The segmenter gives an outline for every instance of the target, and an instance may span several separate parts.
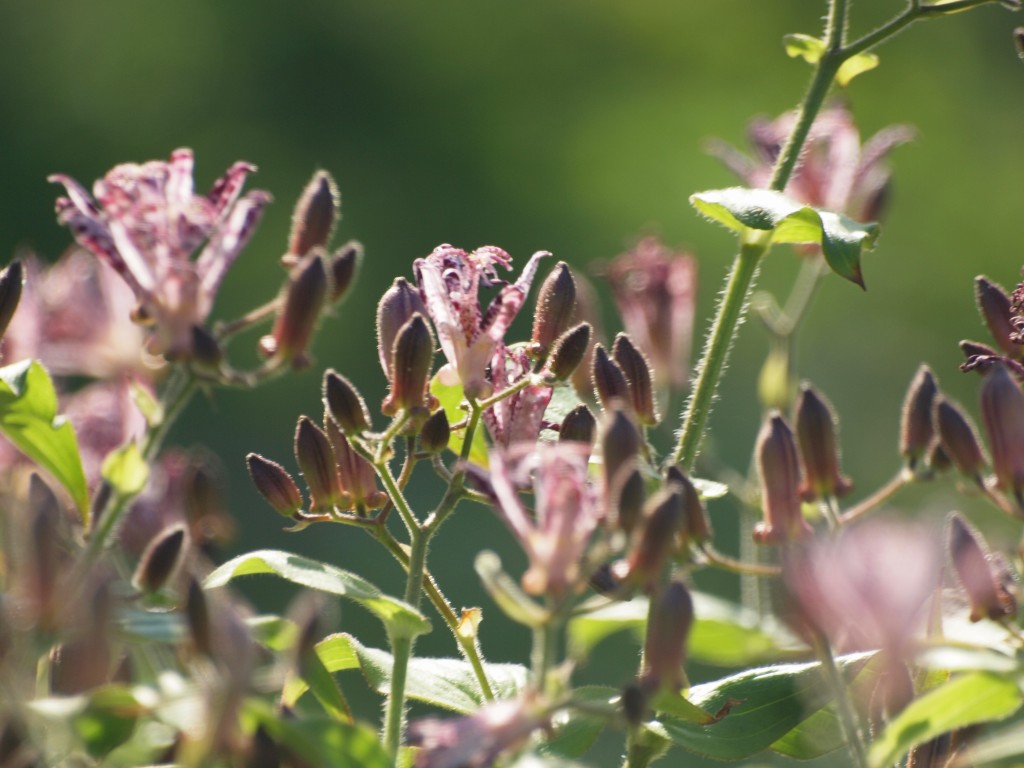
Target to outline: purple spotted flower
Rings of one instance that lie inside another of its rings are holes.
[[[250,238],[270,197],[265,191],[252,191],[240,197],[244,179],[255,167],[243,162],[235,163],[206,195],[193,194],[193,157],[190,149],[177,149],[168,160],[116,166],[93,185],[93,197],[71,177],[58,174],[49,179],[64,185],[68,196],[58,198],[56,205],[59,222],[68,226],[79,243],[116,270],[133,291],[138,304],[134,315],[138,321],[152,324],[151,350],[171,358],[191,356],[193,329],[205,323],[226,272]]]
[[[531,383],[512,395],[499,401],[484,412],[483,419],[495,443],[506,448],[518,443],[532,443],[536,441],[540,432],[544,413],[554,392],[551,387]],[[529,376],[531,371],[531,361],[523,347],[510,348],[500,344],[491,361],[491,374],[493,387],[500,391],[518,382],[525,376]]]
[[[500,280],[496,268],[511,269],[511,257],[499,247],[487,246],[468,252],[446,244],[438,247],[427,257],[416,260],[414,266],[416,277],[426,309],[434,325],[441,348],[448,362],[440,373],[449,380],[456,379],[461,383],[467,396],[475,398],[487,397],[494,389],[486,374],[491,359],[516,315],[524,303],[541,258],[550,254],[540,251],[533,255],[516,282],[510,284]],[[484,312],[480,308],[478,291],[481,286],[503,285]]]

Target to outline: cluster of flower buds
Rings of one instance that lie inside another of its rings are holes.
[[[645,427],[655,425],[659,420],[655,400],[651,365],[647,358],[633,342],[628,334],[620,333],[614,341],[610,355],[600,343],[596,345],[592,365],[592,377],[596,399],[606,411],[619,405],[629,408],[634,418]]]
[[[405,278],[398,277],[382,297],[377,307],[377,333],[379,358],[391,391],[382,404],[382,413],[392,416],[403,410],[415,420],[422,422],[437,404],[428,391],[429,382],[434,352],[434,339],[426,319],[426,311],[419,293]]]

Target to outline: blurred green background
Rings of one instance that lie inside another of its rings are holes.
[[[367,250],[357,289],[319,334],[314,368],[252,392],[218,392],[192,407],[172,442],[210,445],[227,467],[230,502],[242,533],[234,548],[292,548],[364,573],[400,592],[398,570],[353,529],[319,529],[289,538],[245,477],[243,457],[251,449],[288,463],[296,416],[318,412],[320,372],[330,365],[349,375],[374,405],[384,395],[372,328],[375,302],[397,273],[411,276],[411,262],[440,243],[502,245],[522,264],[533,250],[546,249],[580,269],[621,252],[637,235],[652,231],[700,256],[700,318],[707,318],[734,247],[728,232],[699,220],[686,202],[690,192],[733,184],[731,176],[701,149],[707,138],[720,137],[741,146],[747,119],[794,107],[808,80],[809,67],[784,55],[780,38],[789,31],[817,34],[826,3],[807,0],[717,0],[710,2],[570,0],[264,3],[237,0],[0,4],[0,146],[4,147],[0,250],[5,259],[23,246],[54,258],[69,244],[69,233],[54,223],[48,173],[66,172],[87,183],[118,162],[165,158],[178,145],[195,149],[198,187],[204,188],[237,158],[260,166],[249,186],[268,189],[277,199],[225,284],[216,316],[231,317],[272,295],[282,278],[278,265],[294,200],[314,169],[329,169],[342,189],[344,218],[337,237],[361,239]],[[1011,288],[1019,279],[1024,157],[1024,69],[1010,38],[1016,19],[996,6],[919,25],[881,49],[882,67],[856,80],[846,93],[865,136],[893,122],[917,125],[919,139],[894,153],[895,195],[878,249],[864,259],[867,293],[834,277],[827,279],[800,339],[799,373],[825,391],[842,415],[845,467],[864,496],[896,472],[898,411],[903,392],[919,362],[929,361],[945,389],[976,414],[976,380],[957,372],[959,338],[985,338],[973,306],[971,279],[980,272]],[[478,587],[470,554],[483,546],[502,548],[514,573],[520,565],[504,530],[485,509],[469,508],[444,529],[430,562],[456,605],[485,605],[484,646],[497,661],[525,657],[527,636],[502,622]],[[751,322],[739,339],[712,423],[719,457],[744,472],[760,420],[755,383],[765,350],[765,333]],[[781,247],[765,262],[760,287],[784,294],[795,273],[796,258]],[[625,640],[583,672],[619,684],[629,675]],[[855,33],[903,8],[899,0],[852,2]],[[940,516],[963,501],[929,491],[901,497]],[[727,550],[735,549],[735,527],[729,501],[711,506]],[[250,583],[249,595],[276,608],[285,595],[263,581]],[[344,609],[341,625],[383,640],[357,610]],[[437,630],[419,646],[424,653],[453,654],[450,638]],[[607,328],[618,330],[606,301]]]

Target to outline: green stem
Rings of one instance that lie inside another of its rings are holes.
[[[415,540],[419,524],[402,491],[394,477],[386,460],[382,460],[374,464],[374,468],[381,479],[390,498],[391,502],[398,511],[411,537]]]
[[[902,469],[892,480],[873,494],[853,507],[839,515],[839,521],[842,525],[846,525],[861,517],[883,503],[909,482],[911,475]]]
[[[850,751],[858,768],[867,768],[868,764],[865,746],[852,706],[847,685],[835,661],[831,647],[827,639],[821,635],[815,645],[822,664],[836,697],[836,702],[841,726]]]
[[[544,693],[550,690],[547,681],[549,672],[555,659],[559,623],[556,619],[555,612],[550,612],[551,618],[533,629],[533,644],[531,658],[531,668],[533,684],[538,691]]]

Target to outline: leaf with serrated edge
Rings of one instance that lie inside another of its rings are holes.
[[[204,588],[209,589],[220,587],[241,576],[256,574],[272,574],[298,585],[318,591],[338,595],[357,602],[380,619],[392,637],[413,637],[430,631],[430,623],[421,613],[404,602],[384,594],[370,582],[355,574],[302,556],[275,550],[261,550],[239,556],[219,567],[205,579]]]

